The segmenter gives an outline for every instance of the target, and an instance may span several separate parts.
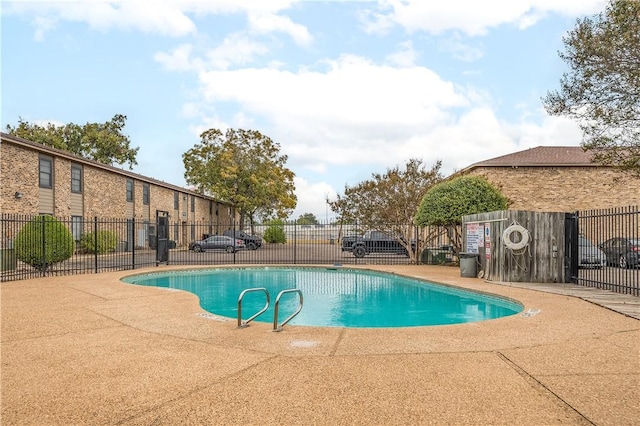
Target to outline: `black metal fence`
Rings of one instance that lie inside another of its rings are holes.
[[[638,206],[580,211],[576,213],[579,237],[577,255],[578,274],[573,279],[580,285],[605,289],[620,293],[640,296],[640,211]]]
[[[238,224],[191,223],[176,221],[167,223],[137,219],[69,218],[55,218],[60,225],[52,233],[43,216],[5,215],[0,217],[0,277],[2,281],[18,280],[46,276],[97,273],[115,270],[126,270],[152,266],[162,263],[178,265],[269,264],[439,264],[452,263],[455,259],[445,229],[437,227],[418,228],[413,225],[377,227],[397,236],[400,230],[411,237],[411,244],[405,244],[410,250],[405,250],[396,239],[370,242],[365,255],[357,258],[353,250],[343,249],[344,236],[361,235],[366,230],[359,224],[327,224],[304,225],[296,224],[256,225],[242,231],[257,238],[261,245],[257,247],[248,240],[240,250],[226,246],[219,247],[200,242],[211,236],[233,235],[232,241],[240,239]],[[52,258],[70,242],[73,250],[62,260]],[[160,243],[159,235],[168,238],[166,244]]]
[[[257,237],[263,244],[255,249],[247,243],[244,250],[228,250],[224,248],[193,250],[195,242],[213,235],[222,235],[229,231],[237,235],[238,224],[219,224],[151,221],[138,219],[72,218],[56,218],[60,226],[51,226],[43,216],[4,215],[0,215],[0,282],[54,275],[70,275],[134,269],[166,263],[178,265],[268,264],[446,264],[456,261],[451,239],[443,228],[390,225],[375,227],[396,235],[408,235],[411,240],[408,251],[399,248],[396,241],[375,241],[363,257],[358,257],[355,250],[345,250],[343,243],[349,235],[360,235],[367,230],[358,224],[340,224],[330,223],[310,225],[292,224],[270,225],[258,224],[243,231]],[[640,213],[637,206],[611,209],[579,211],[575,215],[579,236],[578,259],[571,262],[578,265],[571,279],[578,284],[640,297]],[[167,244],[159,244],[158,235],[168,238]]]

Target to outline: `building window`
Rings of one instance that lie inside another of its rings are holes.
[[[195,196],[191,196],[190,210],[192,213],[195,212]]]
[[[126,184],[126,201],[129,202],[133,202],[134,196],[133,191],[134,193],[134,183],[132,179],[127,179]]]
[[[174,206],[174,210],[178,210],[179,208],[179,195],[178,191],[174,191],[174,202],[173,200]]]
[[[147,183],[143,184],[143,204],[145,205],[149,205],[150,195],[150,191],[149,184],[145,184]]]
[[[75,241],[80,241],[81,238],[83,233],[83,220],[82,216],[71,216],[71,230],[73,237]]]
[[[42,188],[53,188],[53,172],[52,168],[53,166],[51,158],[39,158],[39,186]]]
[[[71,193],[82,193],[82,166],[74,164],[72,164],[71,169]]]

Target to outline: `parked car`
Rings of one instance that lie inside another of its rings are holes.
[[[580,268],[601,268],[607,265],[606,254],[584,236],[579,235],[578,254],[579,261],[578,266]]]
[[[640,264],[640,239],[620,238],[612,238],[602,243],[599,247],[605,254],[609,264],[616,265],[622,268],[627,268],[638,267]]]
[[[243,241],[245,245],[248,250],[256,250],[262,246],[262,238],[254,235],[247,234],[246,232],[239,230],[232,230],[230,229],[223,232],[225,236],[239,239]]]
[[[210,236],[202,240],[198,240],[189,244],[189,250],[193,250],[195,252],[201,252],[207,250],[224,250],[229,253],[233,253],[240,250],[244,250],[246,247],[242,240],[221,235],[213,235],[215,236]]]
[[[341,251],[347,251],[352,252],[355,257],[361,258],[372,253],[393,253],[408,256],[407,248],[403,244],[400,238],[396,238],[388,233],[377,231],[368,231],[363,235],[348,235],[343,237]],[[412,249],[415,249],[415,241],[412,241]]]

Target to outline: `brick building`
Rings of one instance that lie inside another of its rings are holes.
[[[131,220],[138,228],[142,223],[143,229],[129,230],[137,236],[148,239],[148,223],[155,223],[157,211],[167,212],[174,227],[168,236],[183,245],[195,237],[189,231],[197,223],[200,227],[204,226],[212,233],[220,233],[229,227],[233,222],[235,212],[233,206],[184,188],[118,168],[93,161],[1,132],[0,155],[0,207],[2,214],[29,215],[48,214],[69,219],[72,224],[85,222],[93,217]],[[72,232],[79,233],[81,228],[72,225]]]
[[[510,201],[509,209],[516,210],[558,212],[571,212],[579,210],[601,209],[634,205],[640,205],[640,180],[613,168],[593,163],[591,154],[578,147],[540,146],[475,163],[451,176],[470,175],[484,176],[501,191]]]

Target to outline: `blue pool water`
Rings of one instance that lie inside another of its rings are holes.
[[[264,287],[270,292],[271,304],[268,310],[254,321],[273,322],[274,301],[279,292],[286,289],[300,289],[303,295],[303,310],[288,324],[314,326],[361,327],[400,327],[453,324],[487,320],[516,314],[522,311],[522,305],[505,299],[390,274],[344,268],[293,268],[266,267],[262,268],[222,268],[156,273],[126,277],[123,281],[134,284],[180,289],[196,294],[203,309],[214,314],[236,319],[238,297],[242,291],[249,288]],[[243,321],[265,306],[265,292],[250,292],[245,294],[242,304]],[[278,319],[280,323],[297,309],[300,297],[295,293],[286,293],[280,300]]]

